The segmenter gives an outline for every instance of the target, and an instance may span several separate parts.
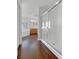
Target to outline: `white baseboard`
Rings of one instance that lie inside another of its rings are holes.
[[[61,55],[54,49],[52,48],[54,47],[52,47],[43,40],[41,40],[43,44],[45,44],[49,50],[53,53],[55,54],[53,55],[55,55],[60,59],[62,59],[62,55]]]

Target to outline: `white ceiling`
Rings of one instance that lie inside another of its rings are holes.
[[[22,16],[25,17],[29,17],[34,16],[32,17],[37,16],[38,16],[39,8],[39,7],[49,5],[56,2],[58,0],[19,0],[20,4],[21,6],[22,4]]]
[[[22,0],[22,4],[26,4],[27,3],[39,6],[41,6],[49,4],[52,2],[58,1],[56,0]]]

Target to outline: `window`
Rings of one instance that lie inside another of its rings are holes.
[[[42,29],[50,29],[50,21],[43,21],[42,24]]]

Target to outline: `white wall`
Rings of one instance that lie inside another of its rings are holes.
[[[43,38],[42,37],[42,27],[41,29],[42,25],[42,21],[43,19],[42,18],[42,14],[50,7],[46,5],[47,6],[43,6],[39,8],[39,39]]]
[[[21,34],[21,7],[18,1],[17,4],[17,48],[18,46],[18,45],[22,43]]]
[[[58,52],[61,54],[62,54],[62,4],[60,3],[59,5],[50,11],[46,14],[43,16],[47,16],[49,18],[47,20],[51,22],[51,28],[45,31],[46,30],[40,30],[42,31],[41,34],[41,38],[45,41],[51,46]],[[42,19],[40,23],[44,21],[45,20],[47,19],[43,19],[43,17],[40,18]]]
[[[54,48],[57,49],[58,52],[62,53],[62,6],[61,8],[62,5],[60,3],[59,5],[48,13],[49,20],[51,21],[51,28],[48,33],[50,41],[49,39],[49,41],[50,43],[48,44],[53,45]],[[54,42],[54,46],[53,44]]]

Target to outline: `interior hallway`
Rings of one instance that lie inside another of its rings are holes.
[[[32,36],[28,37],[28,39],[26,36],[26,40],[23,40],[22,46],[19,47],[18,54],[18,59],[58,59],[54,54],[50,52],[51,51],[47,49],[47,48],[41,41],[37,40],[38,39],[34,36],[30,37]],[[24,39],[25,39],[25,38],[24,37]]]
[[[17,39],[18,38],[17,42],[18,54],[18,59],[62,59],[62,2],[61,4],[62,0],[18,0],[17,5],[17,11],[18,9],[17,17],[18,21],[17,21],[18,23],[17,34],[18,32],[17,37],[18,35]]]

